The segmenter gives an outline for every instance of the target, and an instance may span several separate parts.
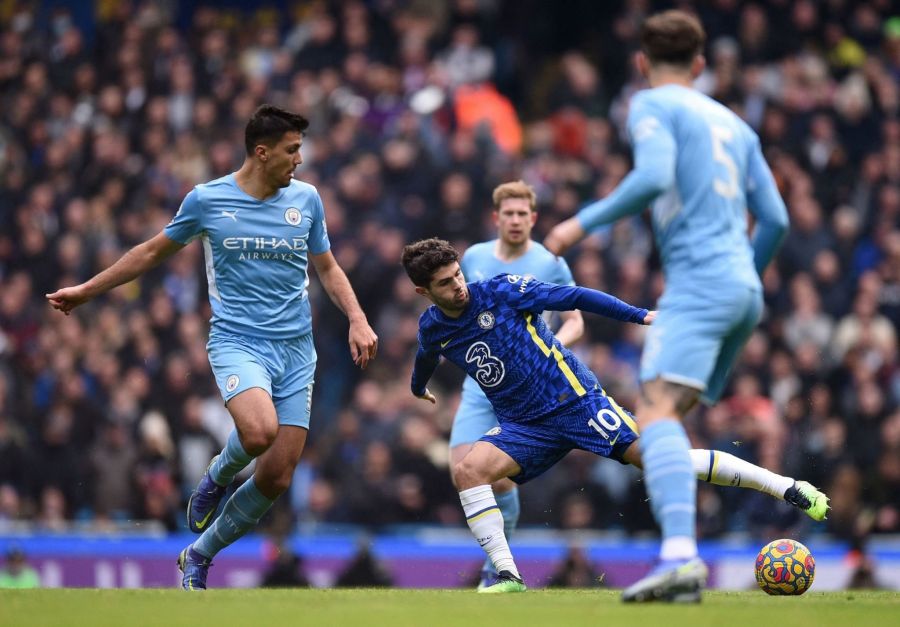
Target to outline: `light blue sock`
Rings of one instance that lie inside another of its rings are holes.
[[[224,548],[234,542],[255,526],[274,502],[261,493],[255,485],[253,477],[241,485],[227,501],[222,512],[193,544],[194,550],[207,558],[211,558]]]
[[[231,432],[224,448],[210,469],[210,477],[217,485],[226,486],[230,485],[236,475],[248,465],[254,457],[245,451],[240,441],[237,429]]]
[[[521,509],[518,488],[516,486],[511,490],[503,494],[495,495],[495,499],[503,518],[505,537],[509,540],[518,523]],[[483,567],[483,571],[488,572],[496,572],[491,559],[487,558]]]
[[[663,542],[660,555],[662,559],[688,559],[696,556],[695,514],[696,510],[696,480],[689,452],[690,446],[687,436],[680,422],[673,419],[665,419],[654,423],[643,429],[639,441],[641,448],[646,486],[654,516],[662,531]]]

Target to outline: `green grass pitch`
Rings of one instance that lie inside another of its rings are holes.
[[[494,625],[600,626],[665,627],[712,625],[719,627],[750,625],[757,627],[856,627],[861,625],[900,626],[900,592],[860,592],[808,593],[801,597],[769,597],[761,592],[707,592],[702,604],[689,606],[653,605],[623,605],[616,590],[536,590],[514,595],[479,595],[467,590],[213,590],[202,593],[188,593],[177,590],[119,590],[63,589],[57,590],[0,591],[0,624],[19,627],[74,625],[90,627],[146,625],[208,627],[231,625],[292,625],[386,627],[422,626],[426,627]]]

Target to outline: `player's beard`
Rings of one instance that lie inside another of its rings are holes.
[[[454,312],[462,312],[468,306],[470,297],[467,289],[462,300],[457,299],[456,295],[449,299],[445,300],[441,299],[441,301],[436,303],[441,309]]]

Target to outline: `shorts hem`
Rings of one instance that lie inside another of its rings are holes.
[[[641,377],[641,383],[646,383],[655,379],[660,379],[667,382],[692,388],[702,392],[706,391],[707,385],[703,380],[672,373],[659,373],[654,376],[649,378]]]

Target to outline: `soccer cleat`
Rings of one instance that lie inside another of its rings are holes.
[[[190,496],[187,508],[187,520],[190,530],[195,533],[202,533],[214,518],[220,502],[225,493],[227,488],[216,484],[209,475],[210,469],[218,457],[217,454],[211,461],[197,487]]]
[[[650,602],[657,601],[677,603],[696,603],[701,601],[701,592],[706,583],[708,572],[704,562],[698,557],[688,560],[670,560],[662,561],[646,576],[631,586],[625,589],[622,596],[623,602]]]
[[[199,554],[190,545],[179,554],[177,561],[177,565],[179,569],[183,574],[182,581],[182,589],[193,591],[206,589],[206,581],[211,560]]]
[[[795,481],[792,487],[788,488],[784,495],[784,500],[788,503],[798,508],[803,511],[814,520],[819,521],[824,520],[829,509],[829,499],[823,492],[819,491],[816,487],[805,481]]]
[[[481,571],[480,580],[476,589],[479,591],[483,590],[499,582],[499,577],[496,571],[492,569],[485,569]]]
[[[497,582],[492,585],[487,586],[482,588],[480,584],[476,592],[489,594],[502,593],[512,593],[525,592],[527,588],[522,579],[514,575],[509,571],[503,570],[497,576]]]

